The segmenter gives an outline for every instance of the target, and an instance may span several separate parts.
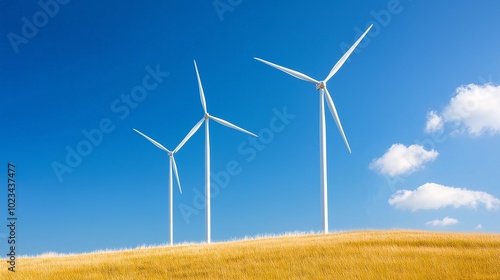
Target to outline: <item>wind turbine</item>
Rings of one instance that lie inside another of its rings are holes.
[[[230,128],[249,134],[249,135],[257,137],[258,136],[229,122],[211,115],[208,113],[203,89],[200,77],[197,66],[196,61],[193,62],[195,67],[198,83],[199,89],[201,102],[204,112],[204,116],[192,129],[186,137],[188,138],[192,136],[199,129],[201,125],[205,122],[205,183],[206,205],[206,231],[207,243],[210,244],[211,242],[211,217],[210,194],[210,149],[209,126],[209,121],[210,119]]]
[[[297,71],[286,68],[259,58],[253,57],[257,60],[284,72],[292,76],[302,80],[314,83],[319,92],[320,104],[320,176],[321,188],[322,214],[323,233],[328,233],[328,208],[327,185],[327,164],[326,141],[326,132],[325,117],[324,102],[325,96],[330,111],[335,121],[346,146],[351,154],[351,150],[344,132],[333,101],[327,89],[326,84],[341,67],[345,62],[357,46],[366,35],[372,27],[374,25],[371,25],[346,53],[341,58],[333,67],[327,77],[322,81],[318,81],[308,76]]]
[[[186,142],[191,136],[187,135],[176,148],[172,152],[159,143],[138,130],[134,128],[133,130],[140,134],[152,143],[157,147],[164,151],[168,153],[169,159],[169,183],[170,203],[169,208],[170,206],[170,245],[173,246],[173,181],[172,166],[175,173],[176,178],[180,193],[182,194],[182,191],[174,155]]]

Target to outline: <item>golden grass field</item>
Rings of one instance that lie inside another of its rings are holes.
[[[210,244],[197,244],[143,248],[131,250],[64,256],[46,256],[18,258],[17,263],[17,273],[7,271],[8,264],[2,258],[3,268],[0,272],[0,279],[49,279],[53,280],[92,279],[344,279],[500,279],[500,234],[471,234],[410,231],[356,231],[339,233],[281,236]]]

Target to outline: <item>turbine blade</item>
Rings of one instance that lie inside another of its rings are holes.
[[[207,113],[206,101],[205,98],[199,73],[197,66],[196,61],[194,61],[194,64],[196,72],[199,89],[201,102],[202,104],[203,109],[205,114]]]
[[[369,31],[372,27],[373,25],[373,23],[351,47],[341,58],[334,66],[328,75],[325,80],[325,83],[339,70],[351,54],[357,46],[359,44]]]
[[[185,143],[195,134],[200,127],[205,119],[203,117],[190,131],[180,143],[174,150],[173,153],[175,153],[180,150]]]
[[[162,145],[156,141],[146,135],[134,128],[133,130],[135,131],[144,137],[156,146],[161,149],[169,153],[171,152]]]
[[[350,154],[351,152],[351,150],[344,132],[336,109],[333,101],[326,87],[325,88],[326,98],[328,106],[333,117],[339,130],[349,152]]]
[[[212,116],[210,116],[210,118],[219,123],[230,128],[240,131],[253,136],[256,137],[257,137],[257,135],[239,127],[222,119]]]
[[[181,184],[180,181],[178,173],[178,171],[175,159],[173,155],[172,156],[173,167],[175,174],[178,185],[180,193],[182,194]]]
[[[299,79],[317,84],[319,83],[318,81],[308,76],[297,71],[286,68],[278,65],[256,57],[253,58],[255,59],[266,64],[284,72]]]

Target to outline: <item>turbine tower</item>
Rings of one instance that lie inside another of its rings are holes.
[[[328,233],[328,212],[327,179],[327,163],[326,140],[326,129],[324,104],[325,96],[330,111],[350,154],[351,150],[344,132],[335,106],[326,86],[326,84],[336,73],[342,66],[357,46],[371,29],[373,25],[370,26],[346,53],[341,58],[333,67],[327,77],[322,81],[318,81],[308,76],[297,71],[286,68],[259,58],[253,57],[257,60],[284,72],[299,79],[316,84],[316,88],[319,92],[320,120],[320,131],[319,135],[320,139],[320,171],[321,193],[322,215],[322,224],[324,233]]]
[[[194,61],[194,64],[197,77],[200,95],[201,103],[204,111],[204,115],[202,119],[193,127],[186,137],[188,138],[192,136],[199,129],[201,125],[205,122],[205,183],[206,205],[206,231],[207,243],[210,244],[211,242],[211,217],[210,194],[210,148],[209,125],[209,121],[213,120],[225,126],[248,134],[256,137],[258,136],[229,122],[211,115],[208,113],[206,103],[205,97],[200,77],[197,66],[196,61]]]
[[[174,171],[176,178],[180,193],[182,194],[182,191],[178,173],[177,166],[175,161],[174,154],[179,151],[186,142],[191,136],[187,135],[176,148],[172,152],[159,143],[138,130],[134,128],[133,130],[140,134],[152,143],[157,147],[164,151],[168,153],[169,159],[169,192],[170,198],[169,202],[170,214],[170,245],[173,246],[173,180],[172,167]]]

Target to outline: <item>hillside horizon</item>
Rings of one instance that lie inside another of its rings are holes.
[[[120,251],[105,251],[74,255],[44,255],[36,257],[21,257],[15,274],[4,269],[0,273],[1,279],[213,279],[303,279],[322,279],[326,278],[345,279],[500,279],[500,234],[435,232],[402,230],[370,230],[320,234],[292,235],[256,238],[207,244],[181,244],[173,246],[146,247]]]

